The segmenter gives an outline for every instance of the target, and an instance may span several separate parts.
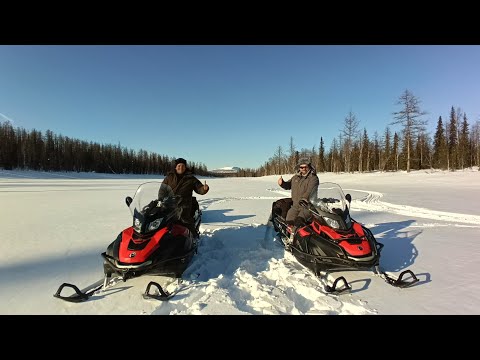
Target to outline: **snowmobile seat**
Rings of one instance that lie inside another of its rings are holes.
[[[288,211],[293,204],[293,200],[290,198],[284,198],[278,200],[273,203],[272,208],[272,213],[273,215],[277,215],[284,219],[286,218],[286,215]]]

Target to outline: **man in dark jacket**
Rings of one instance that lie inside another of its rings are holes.
[[[171,187],[175,195],[180,197],[178,204],[178,206],[182,209],[180,217],[182,222],[197,236],[194,224],[194,220],[192,212],[192,193],[194,190],[197,194],[204,195],[209,191],[209,187],[206,183],[202,184],[192,173],[187,167],[187,163],[185,159],[181,158],[175,159],[175,169],[167,174],[163,182]]]
[[[293,235],[296,228],[304,226],[310,215],[309,211],[305,208],[299,205],[301,200],[308,202],[311,194],[317,192],[319,184],[319,179],[313,166],[308,158],[301,158],[297,164],[296,173],[290,180],[286,181],[283,180],[282,175],[278,180],[278,185],[286,190],[291,190],[291,196],[293,203],[292,207],[288,211],[285,219],[287,224],[293,225],[292,234]]]

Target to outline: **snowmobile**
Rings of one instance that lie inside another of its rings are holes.
[[[344,276],[336,278],[332,286],[328,285],[327,278],[330,273],[338,271],[365,270],[373,269],[375,274],[379,275],[389,284],[398,287],[408,287],[419,280],[411,270],[405,270],[396,278],[382,271],[379,266],[381,251],[384,245],[376,240],[372,232],[363,225],[351,218],[350,214],[351,194],[345,194],[339,185],[331,182],[320,183],[317,191],[312,193],[308,200],[301,200],[300,205],[307,209],[310,216],[307,222],[298,226],[287,224],[285,219],[288,209],[293,205],[292,198],[285,198],[275,201],[272,205],[270,220],[284,248],[288,251],[305,267],[313,272],[324,284],[324,288],[327,293],[340,293],[352,288]],[[403,279],[407,274],[411,275],[407,280]]]
[[[133,225],[121,231],[114,241],[109,244],[106,251],[102,253],[104,274],[103,285],[98,285],[100,281],[81,291],[77,286],[67,283],[62,284],[53,296],[69,302],[81,302],[87,300],[97,291],[108,288],[113,277],[120,277],[124,282],[131,278],[146,275],[158,275],[180,280],[183,273],[190,263],[197,250],[202,213],[195,197],[192,198],[192,213],[194,220],[193,229],[180,222],[181,209],[178,205],[178,199],[168,185],[158,182],[148,182],[139,186],[133,198],[127,196],[125,201],[133,216]],[[142,297],[163,300],[167,300],[173,295],[164,290],[158,282],[150,281]],[[71,288],[76,292],[68,296],[61,295],[63,288]],[[152,287],[158,289],[158,294],[154,294],[149,291]]]

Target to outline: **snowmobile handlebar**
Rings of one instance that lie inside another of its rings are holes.
[[[325,203],[335,203],[340,202],[340,200],[335,198],[322,198],[318,201]],[[308,200],[302,199],[299,201],[299,205],[303,207],[309,208],[310,207],[310,203]]]
[[[303,199],[302,199],[299,201],[299,205],[303,207],[307,207],[308,208],[310,204],[307,200]]]
[[[333,203],[340,202],[340,200],[335,198],[323,198],[318,200],[322,201],[320,202],[327,203]]]

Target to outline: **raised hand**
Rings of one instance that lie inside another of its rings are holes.
[[[209,184],[208,186],[205,179],[204,186],[204,191],[207,192],[208,192],[209,188]]]
[[[279,186],[281,186],[283,182],[283,179],[281,175],[277,182]]]

